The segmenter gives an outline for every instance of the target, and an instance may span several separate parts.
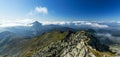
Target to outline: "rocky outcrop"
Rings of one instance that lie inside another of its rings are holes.
[[[92,39],[86,36],[86,32],[85,31],[81,31],[76,33],[74,33],[76,34],[72,33],[70,35],[63,39],[59,41],[55,42],[53,42],[49,45],[42,49],[40,49],[40,50],[35,52],[31,57],[113,57],[115,56],[111,53],[109,52],[108,54],[108,51],[104,52],[102,52],[96,49],[100,49],[98,48],[94,48],[88,44],[90,43],[88,42],[92,43],[93,39],[91,40]],[[96,47],[95,45],[94,47]],[[104,49],[104,46],[103,47]]]

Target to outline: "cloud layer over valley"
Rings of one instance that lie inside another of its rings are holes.
[[[44,31],[48,31],[52,29],[56,28],[58,29],[59,27],[62,31],[64,29],[62,28],[66,29],[63,27],[66,27],[74,29],[93,29],[97,32],[96,35],[97,36],[101,39],[103,40],[105,39],[109,39],[113,41],[113,42],[120,43],[119,41],[120,39],[120,32],[119,34],[120,30],[120,22],[118,21],[111,21],[107,22],[103,21],[105,22],[90,21],[38,21],[34,22],[35,20],[26,19],[22,19],[22,20],[17,19],[13,21],[10,20],[4,21],[5,20],[1,21],[0,26],[0,32],[7,31],[11,31],[11,30],[15,32],[15,34],[17,30],[20,34],[21,33],[25,32],[26,34],[31,31],[38,30],[38,31],[43,33],[43,29]],[[37,33],[32,33],[35,34]],[[116,33],[117,32],[119,33]]]

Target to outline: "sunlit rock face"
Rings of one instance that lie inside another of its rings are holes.
[[[53,42],[49,45],[44,48],[39,50],[32,55],[32,57],[111,57],[115,56],[111,53],[106,53],[109,52],[109,49],[106,48],[106,46],[103,46],[101,45],[104,45],[99,42],[94,43],[94,41],[100,41],[95,38],[89,38],[90,35],[91,36],[93,35],[85,32],[86,31],[81,31],[79,32],[78,32],[74,34],[75,33],[70,33],[70,35],[63,39],[56,42]],[[103,50],[100,51],[100,49],[105,49],[104,52],[102,52]],[[96,43],[100,45],[95,45]],[[101,46],[103,47],[97,47],[100,46]],[[92,44],[93,46],[90,45]],[[89,36],[88,35],[89,34]]]

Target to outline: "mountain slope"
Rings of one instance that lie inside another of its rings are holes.
[[[24,56],[27,57],[27,55],[30,55],[33,54],[33,52],[36,52],[38,50],[42,48],[43,48],[49,45],[50,43],[58,41],[66,37],[68,35],[68,32],[61,32],[61,31],[52,31],[52,32],[44,33],[44,34],[42,34],[42,35],[32,39],[29,42],[25,44],[25,47],[23,49],[26,49],[27,50],[27,52],[25,52]],[[26,48],[27,48],[27,49]]]
[[[15,54],[17,54],[19,50],[19,53],[22,46],[23,48],[24,44],[25,43],[30,39],[26,39],[19,36],[11,32],[7,31],[4,32],[0,33],[0,37],[1,35],[0,40],[0,55],[4,56],[3,55],[5,56],[10,55],[8,56]]]
[[[0,44],[2,43],[3,43],[0,48],[0,56],[3,57],[87,57],[89,56],[94,57],[94,56],[98,57],[102,57],[104,56],[109,57],[113,57],[114,55],[109,49],[109,47],[98,40],[94,35],[94,31],[92,30],[82,31],[74,32],[70,30],[64,31],[57,30],[53,30],[53,31],[43,33],[42,35],[32,38],[21,38],[14,36],[15,35],[10,32],[6,32],[2,34],[5,35],[9,35],[7,36],[9,37],[5,38],[4,43],[2,41]]]
[[[31,47],[30,50],[24,53],[22,57],[89,57],[87,56],[92,57],[105,57],[103,56],[110,57],[114,57],[114,54],[111,53],[108,46],[105,45],[100,43],[99,40],[98,40],[94,37],[93,36],[94,34],[93,34],[89,32],[82,31],[75,33],[74,33],[70,31],[64,32],[56,31],[52,31],[54,32],[45,33],[44,35],[37,38],[33,40],[31,41],[33,42],[28,42],[30,43],[26,45],[32,45],[32,49]],[[88,38],[90,37],[92,36],[92,37],[94,38]],[[29,47],[31,46],[26,46]]]

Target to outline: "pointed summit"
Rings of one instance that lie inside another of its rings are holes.
[[[32,23],[34,27],[35,26],[42,26],[42,24],[40,22],[36,21]]]
[[[40,22],[36,21],[32,23],[32,25],[34,28],[38,28],[42,26],[42,24]]]
[[[40,22],[36,21],[32,23],[32,26],[33,30],[38,32],[38,30],[39,32],[41,28],[42,30],[42,24]]]

